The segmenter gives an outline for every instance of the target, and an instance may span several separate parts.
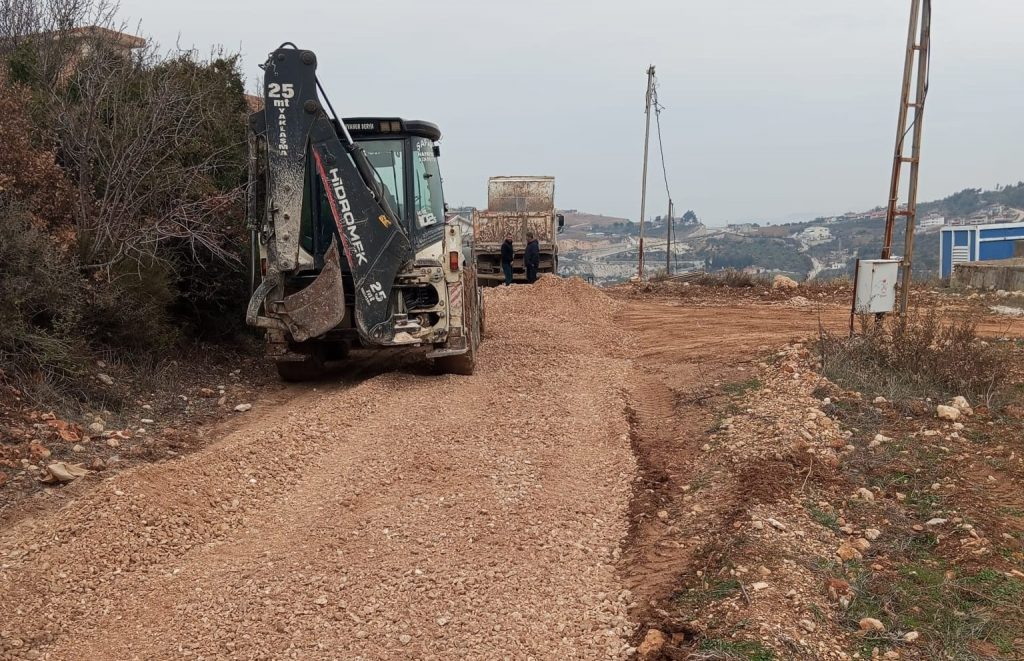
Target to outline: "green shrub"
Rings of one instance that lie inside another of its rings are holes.
[[[155,261],[145,264],[124,258],[106,270],[96,272],[90,280],[88,304],[82,313],[95,345],[132,352],[163,352],[172,347],[180,336],[180,331],[170,318],[169,309],[175,297],[173,272],[164,263]]]
[[[0,324],[0,370],[23,385],[33,382],[68,383],[80,376],[87,353],[81,312],[87,292],[74,259],[61,253],[48,235],[34,228],[27,212],[8,201],[0,200]]]

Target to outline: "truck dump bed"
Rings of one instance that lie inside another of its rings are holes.
[[[474,213],[474,241],[478,274],[482,284],[500,284],[503,280],[500,262],[500,247],[507,234],[513,237],[515,256],[513,263],[514,281],[525,281],[525,270],[523,264],[527,233],[532,232],[538,241],[541,255],[539,273],[554,273],[557,269],[556,220],[554,202],[554,178],[542,176],[515,176],[511,177],[491,177],[488,182],[488,210]]]
[[[494,244],[500,246],[507,234],[512,234],[515,245],[519,248],[525,248],[527,232],[532,232],[542,246],[546,244],[551,245],[555,239],[551,213],[513,213],[489,210],[476,212],[474,222],[474,241],[477,246]]]

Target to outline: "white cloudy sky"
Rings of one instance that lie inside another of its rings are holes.
[[[429,119],[441,125],[446,196],[452,204],[484,205],[486,178],[498,174],[549,174],[557,177],[558,206],[638,218],[645,74],[648,63],[657,65],[670,184],[678,208],[691,208],[712,224],[749,219],[782,219],[864,209],[884,202],[887,192],[910,0],[432,0],[377,0],[373,2],[296,2],[260,0],[122,0],[122,15],[166,47],[177,43],[206,50],[217,43],[241,52],[252,89],[267,53],[285,40],[317,52],[322,80],[338,112],[348,115],[384,114]],[[931,86],[925,124],[922,199],[939,197],[969,186],[987,187],[1024,178],[1024,2],[1018,0],[938,0],[934,6]],[[659,214],[666,203],[658,164],[652,159],[650,209]]]

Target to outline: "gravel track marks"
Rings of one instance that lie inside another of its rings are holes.
[[[124,472],[50,515],[24,522],[0,534],[0,647],[4,656],[64,659],[257,658],[620,658],[632,629],[615,563],[624,536],[635,465],[630,449],[624,395],[631,372],[621,336],[607,318],[618,304],[583,283],[544,278],[535,286],[488,291],[488,331],[477,374],[471,378],[388,372],[359,384],[315,393],[189,457]]]

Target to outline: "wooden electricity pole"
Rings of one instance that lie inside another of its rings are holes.
[[[647,84],[645,112],[646,116],[646,122],[643,163],[642,190],[640,217],[639,240],[638,271],[639,280],[644,280],[644,231],[647,178],[651,112],[655,74],[655,65],[650,65],[647,71],[648,80]]]
[[[921,147],[924,107],[928,89],[931,11],[931,0],[911,0],[911,9],[896,138],[896,143],[886,220],[885,232],[881,258],[891,259],[894,227],[896,216],[904,216],[906,220],[904,257],[901,266],[902,282],[900,288],[899,311],[901,315],[906,313],[911,280]],[[898,206],[903,163],[910,163],[909,185],[906,209],[901,211]],[[905,137],[912,131],[911,156],[905,156]],[[916,86],[914,100],[910,100],[911,86],[916,77]],[[914,111],[912,127],[908,127],[908,116],[912,107]]]

